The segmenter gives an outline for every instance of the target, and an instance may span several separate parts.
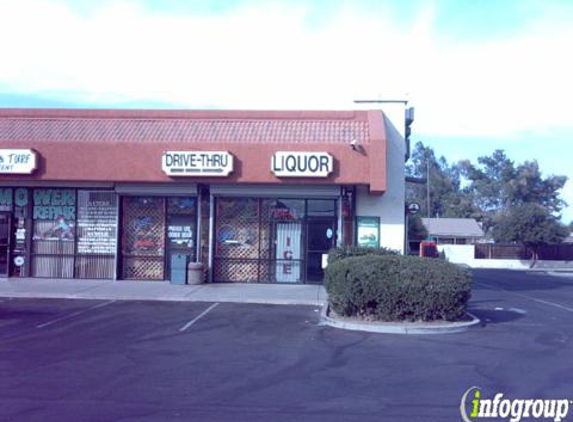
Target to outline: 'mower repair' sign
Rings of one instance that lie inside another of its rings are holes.
[[[233,170],[233,157],[228,151],[167,151],[163,153],[162,162],[162,169],[168,176],[183,176],[224,177],[229,175]]]
[[[271,171],[278,177],[327,177],[333,170],[333,158],[329,153],[323,152],[297,152],[279,151],[272,156]]]

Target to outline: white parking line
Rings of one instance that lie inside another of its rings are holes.
[[[537,302],[545,304],[556,307],[561,309],[566,310],[570,312],[573,312],[573,308],[570,308],[559,304],[530,297],[526,295],[521,295],[524,297],[529,298]]]
[[[573,312],[573,308],[570,308],[560,304],[540,299],[527,295],[520,293],[515,292],[485,283],[478,281],[475,282],[477,283],[490,288],[507,292],[523,298],[524,298],[540,303],[555,307],[566,311]]]
[[[88,312],[92,310],[98,309],[109,305],[115,302],[115,300],[111,300],[106,302],[95,305],[83,310],[75,312],[70,314],[50,321],[37,325],[36,328],[44,328],[59,322],[70,319]]]
[[[190,327],[201,318],[204,316],[214,308],[219,305],[219,303],[215,303],[212,305],[195,318],[188,322],[182,327],[178,331],[183,332],[186,330]]]

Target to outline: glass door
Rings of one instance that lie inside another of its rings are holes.
[[[9,262],[10,240],[10,214],[6,213],[0,213],[0,277],[7,277],[9,269]]]
[[[317,283],[323,283],[324,271],[322,267],[323,259],[323,255],[328,253],[331,248],[335,246],[336,242],[336,219],[328,217],[309,217],[307,221],[307,282],[312,284]]]
[[[324,274],[323,267],[323,255],[327,254],[330,249],[336,245],[337,211],[337,201],[333,199],[309,199],[307,202],[307,225],[306,279],[307,283],[323,283]]]
[[[167,200],[167,232],[166,259],[165,278],[171,278],[172,255],[186,255],[188,263],[196,261],[196,198],[190,197],[169,197]]]

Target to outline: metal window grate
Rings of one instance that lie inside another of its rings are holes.
[[[302,248],[302,235],[304,231],[304,200],[279,200],[267,198],[232,198],[224,197],[216,200],[215,250],[214,263],[214,280],[218,282],[301,282],[303,278],[304,258]],[[300,239],[296,242],[298,252],[297,256],[292,256],[292,250],[288,257],[277,256],[278,250],[277,242],[290,226],[296,226],[296,230],[292,229],[292,234]]]
[[[123,226],[124,230],[122,243],[123,265],[122,275],[124,279],[164,280],[165,265],[163,255],[165,244],[165,202],[163,197],[123,197]]]

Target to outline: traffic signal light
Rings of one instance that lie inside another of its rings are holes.
[[[405,138],[406,153],[405,160],[408,160],[410,156],[410,144],[411,126],[414,121],[414,107],[410,107],[405,110],[405,131],[404,140]]]

